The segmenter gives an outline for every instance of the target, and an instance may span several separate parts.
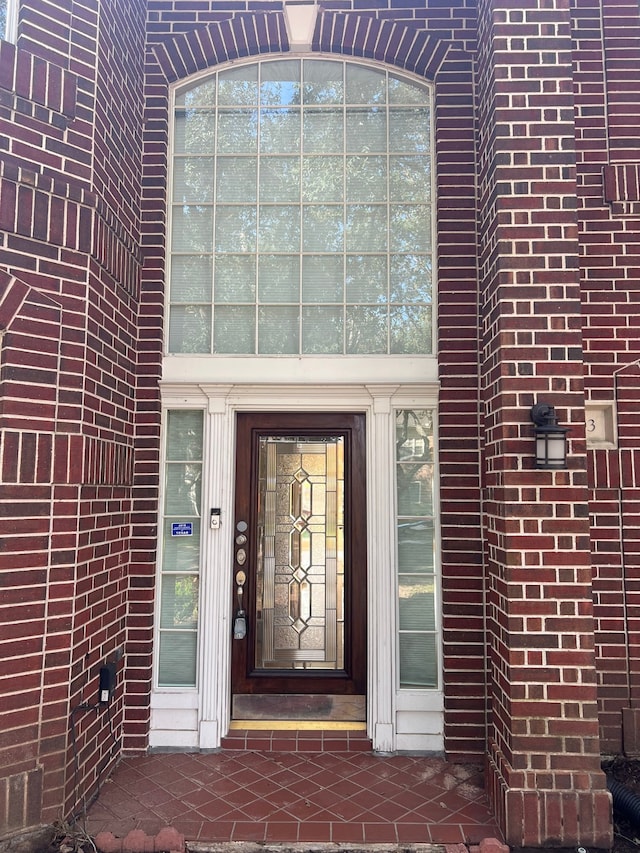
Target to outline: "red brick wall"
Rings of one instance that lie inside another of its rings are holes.
[[[123,663],[119,663],[118,690],[109,710],[97,706],[99,666],[125,652],[130,565],[140,250],[139,219],[144,21],[141,3],[99,4],[94,0],[56,4],[25,0],[21,4],[18,46],[0,43],[0,129],[4,145],[0,165],[0,329],[3,333],[0,381],[0,485],[2,601],[0,740],[0,802],[10,804],[0,815],[0,833],[59,818],[96,789],[97,782],[119,753],[123,719]]]

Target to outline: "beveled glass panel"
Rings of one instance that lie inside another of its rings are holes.
[[[253,154],[257,153],[258,127],[258,110],[245,109],[243,110],[222,110],[218,113],[217,136],[217,153],[222,154]]]
[[[273,354],[284,353],[297,354],[299,350],[299,306],[260,306],[258,310],[258,352],[264,354]]]
[[[303,96],[305,104],[335,104],[342,103],[344,95],[343,68],[342,63],[322,60],[315,60],[303,63]]]
[[[431,208],[427,205],[391,205],[390,214],[391,252],[429,252],[432,244],[431,221]]]
[[[298,157],[263,157],[261,161],[259,191],[259,198],[262,203],[271,202],[300,202],[300,162]]]
[[[257,103],[258,91],[258,64],[236,66],[223,71],[218,74],[218,104],[223,105],[251,105]]]
[[[386,78],[384,73],[357,64],[347,64],[346,69],[346,102],[352,104],[380,104],[386,101]]]
[[[367,153],[382,152],[387,150],[387,115],[385,109],[373,107],[369,109],[359,108],[347,108],[346,117],[346,148],[348,152],[357,153]]]
[[[433,519],[399,518],[397,531],[398,539],[398,571],[408,573],[432,573],[434,569],[434,536]]]
[[[298,255],[264,255],[259,256],[258,269],[258,297],[260,303],[299,302],[300,276],[300,259]]]
[[[296,153],[300,152],[301,128],[301,111],[296,108],[280,108],[278,109],[261,109],[260,114],[260,152],[266,154],[279,154]]]
[[[303,436],[283,435],[259,438],[258,478],[258,558],[256,582],[257,595],[256,632],[256,668],[262,670],[321,669],[335,671],[344,669],[344,623],[337,618],[337,609],[343,610],[344,602],[337,603],[344,586],[337,581],[344,576],[343,554],[336,551],[335,538],[344,510],[339,504],[343,499],[342,480],[337,479],[337,469],[343,470],[344,442],[343,436],[323,436],[321,440]]]
[[[346,302],[354,304],[365,303],[387,303],[387,255],[348,255],[347,260],[346,291]]]
[[[198,623],[198,577],[193,575],[185,575],[176,574],[164,576],[162,582],[160,628],[196,628]]]
[[[391,354],[427,354],[433,352],[432,331],[433,322],[432,317],[432,309],[431,305],[417,306],[392,307],[390,315],[391,337]]]
[[[213,202],[213,179],[214,159],[210,157],[176,157],[174,161],[173,182],[173,202],[184,203]]]
[[[170,293],[172,302],[210,302],[212,297],[212,280],[213,274],[212,257],[208,255],[175,255],[171,262],[171,274]]]
[[[435,634],[407,633],[400,633],[399,638],[400,689],[419,689],[436,688],[438,684],[438,659]]]
[[[188,518],[200,516],[201,487],[201,481],[202,467],[200,463],[171,463],[167,464],[165,474],[165,515],[178,516],[184,515]]]
[[[299,104],[301,93],[301,77],[299,60],[286,59],[272,62],[264,62],[261,66],[260,99],[262,104],[282,105]]]
[[[214,106],[216,102],[216,80],[212,79],[196,85],[191,88],[176,95],[176,106],[195,107],[209,106]]]
[[[344,309],[340,306],[303,306],[302,313],[302,351],[306,354],[337,354],[343,352],[344,318],[343,320]]]
[[[300,252],[300,210],[298,205],[259,205],[258,252]]]
[[[203,412],[199,410],[176,410],[168,411],[166,437],[166,461],[198,461],[202,459],[203,449]]]
[[[389,178],[391,198],[396,202],[402,202],[428,204],[431,202],[431,159],[426,156],[391,156],[389,163]]]
[[[387,351],[388,317],[388,309],[384,307],[354,306],[347,306],[346,315],[347,353],[352,354],[366,354],[383,353]]]
[[[169,353],[211,353],[211,320],[212,310],[211,305],[174,305],[170,307],[168,339],[167,345]]]
[[[172,245],[173,251],[194,253],[205,252],[211,252],[213,244],[213,208],[209,206],[187,205],[175,206],[172,211]]]
[[[257,159],[253,157],[217,157],[216,192],[216,202],[239,203],[255,202],[257,198]]]
[[[348,205],[347,210],[346,239],[346,247],[348,252],[383,252],[387,250],[387,209],[385,205]]]
[[[196,671],[197,631],[161,631],[159,647],[159,673],[158,677],[160,686],[179,686],[187,687],[196,685]]]
[[[378,156],[353,156],[347,157],[346,166],[346,200],[350,202],[385,202],[387,198],[387,158]]]
[[[162,567],[163,572],[188,572],[195,573],[199,572],[200,554],[200,518],[187,519],[181,515],[180,521],[189,521],[193,527],[193,534],[189,536],[172,536],[172,524],[177,520],[173,518],[165,520],[163,532]]]
[[[214,321],[214,352],[245,354],[255,353],[255,306],[246,306],[222,305],[215,308]]]
[[[174,120],[174,154],[185,153],[206,154],[214,152],[216,116],[214,112],[194,109],[181,110],[177,108]]]
[[[426,107],[419,108],[395,109],[390,113],[389,132],[389,150],[398,153],[404,152],[409,153],[427,153],[430,148],[430,110]]]
[[[405,576],[400,576],[398,589],[399,599],[399,630],[418,631],[435,631],[435,592],[433,575],[422,578],[417,578]]]
[[[222,303],[255,302],[256,263],[255,255],[243,255],[221,254],[215,256],[215,302]]]
[[[228,252],[232,253],[245,252],[256,252],[256,208],[248,205],[228,206],[218,205],[216,212],[215,247],[216,252]]]
[[[303,251],[308,252],[337,252],[342,250],[343,246],[344,233],[343,210],[341,205],[303,205]]]
[[[398,254],[391,256],[390,265],[390,301],[401,303],[432,302],[432,264],[430,255]]]
[[[302,259],[302,298],[304,303],[321,303],[325,302],[342,303],[344,298],[343,279],[344,278],[342,257],[338,256],[314,255],[305,255]]]
[[[343,173],[344,163],[342,157],[326,155],[328,156],[304,156],[302,163],[302,195],[303,201],[312,202],[341,202],[344,197],[344,178]]]
[[[328,109],[308,109],[303,112],[303,150],[304,154],[317,153],[331,153],[341,152],[343,148],[344,132],[344,121],[343,110]]]

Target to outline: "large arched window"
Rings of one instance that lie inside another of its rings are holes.
[[[288,355],[432,354],[431,126],[429,89],[392,73],[353,62],[312,58],[267,60],[227,68],[176,91],[172,168],[168,353]]]

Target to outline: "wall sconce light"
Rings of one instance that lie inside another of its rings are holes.
[[[536,453],[536,469],[566,469],[567,444],[567,436],[568,428],[558,425],[554,407],[545,403],[538,403],[533,406],[530,413],[531,419],[535,425]]]

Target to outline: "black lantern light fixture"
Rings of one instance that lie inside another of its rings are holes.
[[[545,403],[537,403],[532,408],[530,413],[531,419],[535,425],[536,453],[536,469],[566,469],[567,437],[568,428],[558,425],[554,407]]]

